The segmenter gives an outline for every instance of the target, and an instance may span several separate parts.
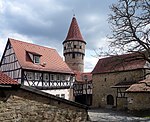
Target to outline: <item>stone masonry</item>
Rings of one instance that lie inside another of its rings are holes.
[[[0,121],[11,122],[57,122],[75,122],[86,121],[87,117],[87,112],[86,107],[83,106],[79,104],[62,99],[36,90],[35,91],[29,88],[21,88],[18,90],[3,90],[6,96],[8,96],[8,97],[7,101],[0,101]]]
[[[107,105],[107,97],[108,95],[112,95],[114,99],[114,107],[116,104],[116,100],[117,90],[114,88],[110,88],[113,86],[118,83],[126,80],[127,81],[135,81],[141,78],[144,74],[144,70],[140,69],[142,70],[135,70],[119,72],[108,73],[98,74],[93,74],[93,104],[92,102],[94,108],[95,107],[106,107]],[[122,103],[117,103],[120,104]]]
[[[150,109],[150,97],[149,93],[128,93],[128,109],[132,111],[146,110]]]

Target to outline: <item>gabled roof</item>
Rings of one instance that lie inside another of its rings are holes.
[[[150,92],[150,79],[147,79],[143,80],[138,83],[132,85],[125,91],[130,92],[136,93],[139,92],[137,93],[146,92]]]
[[[127,54],[115,56],[99,59],[99,60],[94,68],[92,72],[92,74],[101,73],[108,73],[110,72],[125,71],[139,69],[144,68],[144,67],[146,63],[146,61],[142,59],[140,55],[136,53],[131,53],[133,54]]]
[[[72,20],[68,33],[66,38],[65,41],[70,40],[76,40],[83,41],[85,44],[85,42],[80,31],[80,29],[78,25],[77,21],[75,17],[73,17]]]
[[[74,78],[76,78],[76,82],[84,83],[84,82],[88,81],[92,81],[92,74],[89,72],[85,73],[77,71],[74,71],[76,77]]]
[[[17,40],[9,38],[8,40],[12,46],[17,58],[19,63],[23,69],[29,69],[33,70],[48,71],[52,72],[67,73],[71,73],[73,74],[72,70],[68,67],[68,66],[59,55],[55,49],[50,48],[37,45],[25,42],[24,42]],[[30,52],[30,53],[34,52],[33,55],[37,55],[37,53],[40,57],[40,64],[34,64],[30,58],[31,57],[27,54]]]
[[[0,71],[0,85],[18,85],[18,82],[12,79],[8,76]]]

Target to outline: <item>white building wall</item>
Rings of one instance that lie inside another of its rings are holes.
[[[64,98],[68,100],[69,100],[70,96],[70,89],[59,89],[55,90],[41,90],[44,92],[54,95],[59,97]],[[63,97],[63,96],[64,96],[65,97]]]

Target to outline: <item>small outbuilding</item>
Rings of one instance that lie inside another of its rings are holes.
[[[146,110],[150,109],[150,79],[148,78],[144,80],[143,80],[138,83],[132,85],[126,90],[128,95],[128,109],[131,110]]]

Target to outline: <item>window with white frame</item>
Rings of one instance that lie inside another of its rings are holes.
[[[48,73],[44,73],[43,77],[44,81],[49,81],[49,74]]]
[[[40,62],[40,56],[34,56],[34,62],[35,64],[39,64]]]
[[[41,74],[39,73],[35,73],[35,80],[40,80],[40,78]]]
[[[55,75],[53,74],[50,75],[50,80],[53,81],[55,80]]]
[[[56,80],[59,81],[60,81],[60,75],[58,73],[56,76]]]
[[[27,72],[26,75],[28,80],[33,80],[33,72]]]
[[[65,81],[66,80],[66,76],[64,75],[62,75],[62,80]]]

